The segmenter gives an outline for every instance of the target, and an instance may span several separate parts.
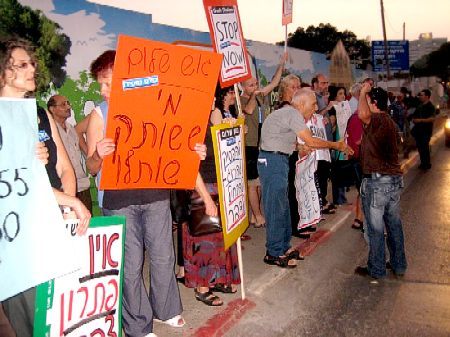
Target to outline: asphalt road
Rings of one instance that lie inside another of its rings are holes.
[[[353,274],[355,266],[366,264],[367,247],[362,235],[347,225],[343,226],[325,243],[288,275],[258,296],[251,296],[257,306],[240,319],[239,323],[228,331],[224,336],[322,336],[331,337],[353,336],[364,337],[381,336],[386,337],[395,336],[446,337],[450,335],[450,150],[439,144],[432,159],[433,168],[426,173],[412,167],[408,175],[408,184],[402,195],[402,214],[409,267],[403,279],[399,280],[390,275],[378,284],[371,284],[368,280]]]

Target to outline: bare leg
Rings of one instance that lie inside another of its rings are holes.
[[[261,201],[261,193],[260,186],[249,184],[249,190],[248,190],[250,206],[254,215],[255,227],[260,227],[265,224],[265,219],[262,213],[260,199]]]

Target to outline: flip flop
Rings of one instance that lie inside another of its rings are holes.
[[[223,301],[219,297],[215,295],[210,291],[203,293],[199,292],[195,289],[194,288],[195,296],[196,300],[200,301],[204,303],[209,306],[221,306],[223,305]],[[217,303],[217,301],[218,300],[221,302]]]

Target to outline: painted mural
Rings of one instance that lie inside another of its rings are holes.
[[[210,44],[210,36],[208,32],[202,32],[154,23],[151,14],[145,14],[92,3],[84,0],[18,0],[22,4],[41,11],[51,20],[59,24],[63,33],[69,37],[71,42],[70,53],[66,58],[66,66],[67,78],[61,87],[51,86],[47,92],[41,93],[38,97],[43,106],[52,94],[57,92],[68,97],[72,104],[74,115],[72,122],[78,121],[91,111],[93,107],[101,98],[97,87],[88,74],[89,65],[100,53],[108,49],[115,49],[118,33],[167,42],[185,41],[203,44]],[[287,71],[301,76],[302,80],[309,82],[315,73],[319,72],[328,73],[329,62],[323,54],[289,48],[289,60],[286,66]],[[247,46],[257,70],[258,77],[263,84],[272,78],[277,66],[284,47],[256,41],[247,41]]]

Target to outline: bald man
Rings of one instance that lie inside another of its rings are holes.
[[[314,92],[309,89],[305,88],[299,90],[294,94],[291,105],[286,105],[270,114],[265,121],[262,127],[261,138],[261,148],[258,159],[258,170],[261,182],[263,205],[266,218],[266,254],[263,261],[267,264],[287,268],[297,267],[295,259],[299,259],[299,252],[292,249],[290,243],[292,232],[288,194],[289,155],[294,151],[298,136],[306,145],[312,148],[330,148],[349,153],[354,153],[343,141],[337,142],[326,141],[318,138],[314,138],[304,120],[310,118],[317,109],[317,102]]]
[[[76,195],[90,211],[92,214],[92,201],[90,193],[90,181],[86,173],[82,159],[82,153],[80,145],[80,139],[75,129],[71,124],[67,123],[67,119],[71,116],[71,107],[70,103],[66,97],[61,95],[54,95],[48,101],[47,106],[55,121],[62,141],[67,152],[75,173],[77,184],[77,191]],[[83,151],[85,156],[87,154]]]

